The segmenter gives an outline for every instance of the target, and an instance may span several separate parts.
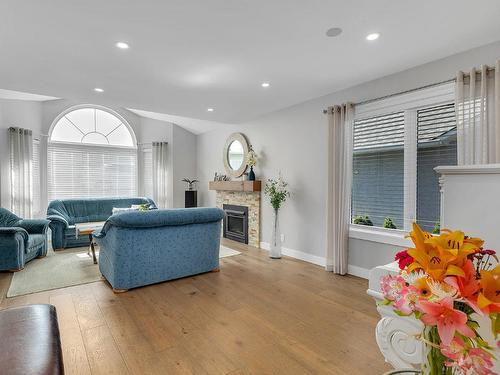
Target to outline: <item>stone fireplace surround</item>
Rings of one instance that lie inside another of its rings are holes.
[[[231,191],[217,190],[216,195],[216,206],[222,209],[224,204],[237,205],[248,207],[248,245],[260,248],[260,211],[261,191]]]

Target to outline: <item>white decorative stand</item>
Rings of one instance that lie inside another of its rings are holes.
[[[412,317],[405,317],[395,314],[391,306],[378,305],[377,308],[381,318],[376,327],[376,340],[380,350],[386,361],[396,369],[420,368],[424,358],[424,344],[419,340],[415,336],[423,332],[423,324],[418,320]],[[383,295],[380,288],[380,278],[385,275],[390,274],[397,274],[399,270],[397,263],[395,262],[382,266],[376,267],[370,271],[368,294],[374,298],[377,303],[383,300]],[[479,334],[494,347],[496,343],[490,330],[490,321],[488,317],[475,315],[474,317],[480,325]],[[497,359],[494,365],[494,371],[500,374],[499,350],[496,350],[495,355]]]
[[[382,319],[378,323],[376,329],[376,340],[380,350],[386,361],[396,369],[420,368],[423,358],[424,344],[415,338],[419,334],[423,331],[423,324],[419,321],[413,318],[407,317],[402,317],[394,313],[391,306],[378,305],[377,309]],[[395,262],[382,266],[376,267],[370,271],[368,294],[374,298],[376,302],[381,302],[384,298],[380,288],[380,278],[385,275],[390,274],[396,274],[400,271],[396,262]]]

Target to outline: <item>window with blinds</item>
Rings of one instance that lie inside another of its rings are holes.
[[[85,107],[79,106],[61,114],[52,129],[48,146],[48,197],[49,201],[56,199],[128,196],[136,196],[138,184],[137,151],[133,132],[123,118],[114,112],[104,107]]]
[[[402,228],[404,223],[404,130],[405,120],[404,111],[385,115],[362,119],[354,121],[353,145],[352,215],[352,223],[384,227],[384,221],[390,220],[398,228]]]
[[[434,168],[441,165],[457,165],[457,132],[454,102],[443,105],[417,110],[417,222],[424,230],[433,231],[434,227],[439,224],[440,216],[440,197],[439,184],[438,180],[439,176],[435,173]]]
[[[105,147],[56,143],[48,145],[48,195],[49,201],[56,199],[129,196],[137,196],[137,153],[135,149]]]

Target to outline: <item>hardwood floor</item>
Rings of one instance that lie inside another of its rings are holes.
[[[241,255],[221,259],[221,272],[205,274],[137,289],[121,294],[114,294],[107,283],[99,282],[1,300],[0,308],[36,303],[52,303],[57,308],[64,352],[66,374],[225,374],[229,375],[266,374],[381,374],[390,369],[383,359],[376,345],[374,331],[378,318],[374,301],[366,295],[367,281],[352,276],[340,277],[326,272],[320,267],[286,257],[280,260],[268,259],[267,252],[225,240],[224,245],[242,251]],[[5,295],[12,275],[5,273],[0,275],[0,299]]]

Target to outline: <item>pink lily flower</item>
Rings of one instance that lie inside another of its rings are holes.
[[[465,347],[464,343],[462,339],[458,337],[454,337],[448,346],[443,344],[445,343],[441,343],[440,348],[441,346],[441,353],[451,360],[457,361],[464,355]]]
[[[410,285],[410,286],[406,287],[401,291],[400,298],[394,303],[394,307],[400,312],[405,315],[409,315],[416,311],[416,305],[419,300],[421,295],[419,289],[414,286]]]
[[[431,302],[423,300],[419,302],[419,308],[424,314],[421,318],[424,324],[431,326],[437,325],[439,335],[443,344],[449,346],[457,330],[459,332],[463,335],[471,338],[475,336],[474,331],[466,325],[468,319],[466,313],[453,309],[453,298],[447,297],[439,301],[435,302]]]

